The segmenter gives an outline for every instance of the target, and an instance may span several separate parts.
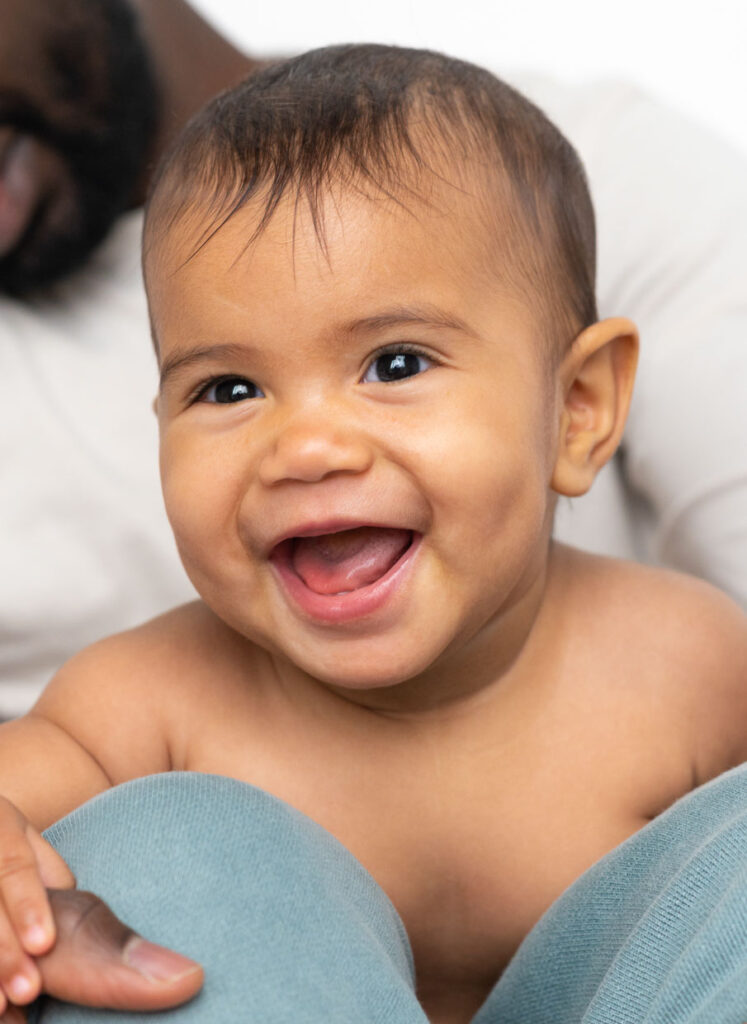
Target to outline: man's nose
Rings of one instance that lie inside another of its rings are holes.
[[[372,464],[374,456],[371,446],[362,434],[348,423],[337,423],[319,410],[281,428],[259,465],[259,479],[266,487],[285,481],[317,482],[331,475],[341,473],[357,474],[365,472]]]

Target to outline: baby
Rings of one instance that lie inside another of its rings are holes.
[[[574,878],[684,794],[747,758],[747,645],[742,613],[712,587],[675,574],[592,556],[552,543],[553,513],[558,497],[583,495],[620,441],[633,384],[638,344],[634,325],[623,317],[597,321],[594,293],[594,223],[583,171],[571,146],[535,107],[485,71],[432,53],[362,46],[325,49],[271,68],[219,98],[191,123],[157,176],[147,213],[143,261],[162,380],[157,400],[165,503],[184,565],[202,599],[91,648],[64,666],[28,716],[2,727],[0,873],[6,935],[0,982],[11,1000],[26,1003],[39,988],[33,957],[51,947],[55,933],[41,882],[65,870],[37,832],[104,789],[150,773],[189,770],[232,777],[260,787],[305,813],[340,840],[383,887],[404,921],[413,949],[419,999],[431,1021],[469,1021],[534,923]],[[10,862],[31,851],[40,873],[10,874]],[[23,999],[11,982],[21,976],[29,982]]]

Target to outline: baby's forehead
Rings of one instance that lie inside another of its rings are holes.
[[[291,185],[275,203],[266,189],[239,203],[229,190],[222,195],[211,189],[194,190],[186,202],[177,194],[159,196],[149,210],[146,224],[144,256],[147,281],[161,273],[173,273],[186,264],[221,258],[227,268],[263,249],[283,250],[293,259],[317,257],[331,265],[340,254],[358,250],[361,260],[375,253],[382,257],[405,246],[415,257],[418,247],[427,246],[429,255],[440,252],[467,265],[477,261],[479,270],[494,273],[517,251],[516,227],[521,221],[509,188],[497,175],[482,168],[455,163],[435,165],[424,168],[405,167],[389,186],[360,179],[331,178],[311,194]]]
[[[189,123],[157,173],[146,229],[146,272],[152,253],[165,252],[158,239],[202,204],[210,214],[192,249],[200,255],[216,238],[225,243],[226,232],[245,211],[259,211],[258,221],[237,247],[236,258],[253,251],[255,240],[277,235],[280,206],[291,207],[291,243],[298,238],[299,212],[308,203],[314,236],[325,253],[328,225],[349,219],[327,215],[328,197],[336,184],[368,196],[372,204],[393,202],[412,215],[424,232],[431,231],[436,252],[479,250],[482,274],[499,269],[547,320],[548,331],[563,344],[597,316],[594,295],[594,221],[584,173],[575,151],[548,119],[524,97],[483,69],[433,52],[367,45],[324,48],[269,67],[213,101]],[[167,251],[159,263],[172,258]]]
[[[249,339],[258,351],[275,339],[293,337],[300,346],[323,341],[329,351],[357,351],[360,339],[433,342],[440,331],[505,344],[520,344],[543,335],[537,328],[535,308],[516,292],[513,270],[505,268],[490,248],[492,240],[473,196],[443,184],[425,197],[412,195],[408,203],[347,188],[332,190],[318,207],[322,220],[288,197],[278,205],[262,232],[250,242],[262,217],[262,203],[247,203],[228,219],[214,219],[215,210],[203,203],[171,220],[146,268],[153,327],[162,355],[189,344],[205,344],[205,339]]]

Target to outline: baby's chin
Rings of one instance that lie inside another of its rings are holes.
[[[322,686],[353,703],[372,707],[391,708],[407,707],[413,702],[419,706],[427,692],[429,671],[436,666],[441,651],[425,651],[401,650],[406,645],[399,643],[400,651],[381,649],[381,645],[360,645],[369,648],[344,653],[338,650],[326,657],[311,656],[309,652],[294,652],[289,661]]]

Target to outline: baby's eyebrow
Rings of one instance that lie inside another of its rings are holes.
[[[167,380],[176,373],[196,364],[214,359],[238,360],[247,356],[248,346],[232,343],[194,347],[185,351],[177,352],[163,360],[160,372],[160,389],[162,390]]]
[[[350,334],[363,333],[374,333],[388,328],[411,324],[429,327],[454,329],[476,337],[476,332],[463,320],[432,305],[421,306],[399,306],[343,324],[342,332]],[[179,372],[196,364],[214,359],[240,360],[255,351],[248,346],[232,343],[198,346],[172,354],[164,359],[160,373],[160,389],[163,389],[168,379]]]
[[[454,329],[476,337],[476,332],[464,320],[433,305],[428,304],[421,306],[398,306],[348,323],[344,329],[349,333],[372,333],[388,328],[411,324],[433,327]]]

